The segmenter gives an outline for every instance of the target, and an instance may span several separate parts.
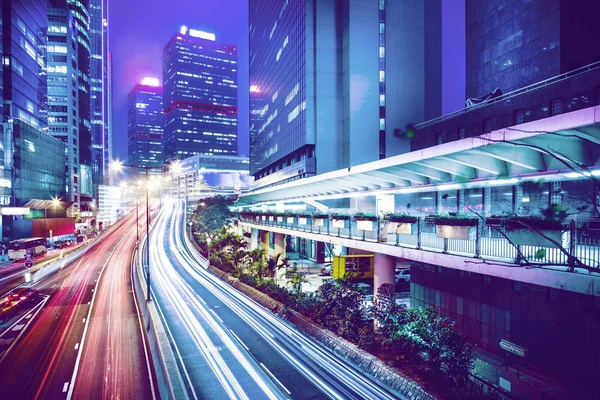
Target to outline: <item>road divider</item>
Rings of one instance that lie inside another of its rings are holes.
[[[147,297],[147,293],[146,280],[142,266],[143,254],[139,249],[143,249],[146,244],[144,237],[140,246],[134,253],[132,260],[132,279],[134,292],[134,296],[143,320],[144,333],[148,343],[150,355],[154,369],[158,391],[161,399],[189,399],[174,355],[171,347],[168,335],[160,317],[154,301],[146,301]],[[152,232],[153,223],[150,228]]]

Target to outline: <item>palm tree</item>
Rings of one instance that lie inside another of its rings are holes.
[[[287,272],[286,275],[288,282],[292,287],[298,297],[302,291],[302,284],[308,282],[304,274],[298,271],[297,265],[295,263],[292,270]]]
[[[275,283],[277,284],[277,272],[281,269],[285,268],[286,270],[289,265],[289,260],[286,256],[282,258],[282,254],[281,253],[274,256],[269,257],[266,268],[270,276],[274,278]]]
[[[263,249],[258,249],[258,248],[246,253],[247,255],[247,261],[250,268],[257,276],[258,280],[262,280],[262,275],[264,274],[265,264],[266,251]]]

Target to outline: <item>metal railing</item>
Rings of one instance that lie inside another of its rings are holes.
[[[504,228],[496,226],[488,226],[482,221],[476,226],[470,228],[468,239],[455,239],[438,237],[436,230],[436,226],[426,222],[422,218],[418,219],[412,234],[395,233],[389,230],[385,237],[382,220],[373,221],[373,230],[358,229],[358,221],[351,218],[343,221],[343,227],[334,227],[332,219],[323,219],[321,226],[310,218],[303,219],[296,217],[258,217],[241,217],[242,222],[271,227],[276,227],[298,231],[371,242],[378,242],[385,245],[406,247],[464,256],[510,262],[518,264],[526,261],[533,263],[569,266],[569,256],[575,257],[586,265],[595,268],[600,268],[600,232],[572,226],[561,234],[562,248],[534,246],[530,245],[517,245],[507,239]]]

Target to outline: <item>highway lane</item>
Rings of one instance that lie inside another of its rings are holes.
[[[9,352],[5,353],[0,361],[0,386],[3,398],[27,399],[36,398],[66,398],[91,302],[101,271],[124,236],[134,226],[131,217],[126,217],[122,224],[106,234],[98,244],[70,266],[48,277],[33,287],[49,297],[38,316],[33,318],[30,326]]]
[[[190,372],[188,354],[193,350],[180,337],[185,330],[184,325],[192,321],[220,327],[220,339],[229,338],[226,345],[230,351],[235,348],[268,376],[273,387],[280,388],[279,397],[299,399],[329,398],[342,399],[385,399],[398,398],[397,394],[389,393],[333,354],[280,318],[210,274],[200,265],[204,262],[185,245],[182,227],[186,227],[183,201],[172,201],[165,204],[165,211],[158,219],[151,247],[153,259],[150,267],[155,266],[153,289],[159,296],[158,301],[171,328],[176,354],[180,355],[182,374],[191,388],[202,387],[202,382]],[[169,320],[170,316],[186,307],[191,309],[189,314],[183,313],[184,324],[177,324]],[[162,290],[167,298],[180,297],[184,299],[183,304],[169,305],[161,295]],[[174,286],[170,293],[164,286]],[[184,346],[186,351],[176,350]]]
[[[73,376],[67,398],[82,399],[156,399],[151,380],[152,372],[149,365],[142,328],[135,302],[131,279],[131,260],[136,244],[136,229],[131,229],[125,235],[107,261],[107,265],[101,276],[84,340],[80,345],[81,357]]]

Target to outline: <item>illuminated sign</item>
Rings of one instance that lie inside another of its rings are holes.
[[[209,40],[214,41],[216,40],[216,35],[212,33],[197,30],[191,29],[189,31],[189,35],[193,37]]]
[[[260,90],[258,85],[250,85],[250,92],[256,93],[260,93]]]
[[[187,34],[187,30],[188,30],[187,26],[183,25],[180,29],[180,33],[183,35],[186,35]]]
[[[142,80],[141,84],[147,86],[151,86],[156,87],[160,86],[160,82],[158,78],[146,77]]]
[[[0,215],[26,215],[30,213],[30,208],[16,207],[3,207],[1,208],[0,209]]]
[[[522,357],[526,357],[527,349],[508,341],[504,339],[502,339],[499,343],[500,348],[508,352],[516,355]]]

